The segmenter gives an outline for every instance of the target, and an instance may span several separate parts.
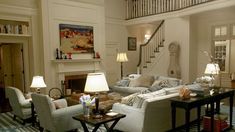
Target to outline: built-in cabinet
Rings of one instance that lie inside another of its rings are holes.
[[[22,92],[27,92],[26,87],[26,83],[25,78],[28,78],[28,70],[29,68],[28,63],[24,63],[24,60],[28,61],[28,47],[29,41],[31,37],[30,28],[30,21],[18,20],[13,20],[0,19],[0,85],[4,87],[7,86],[13,86],[19,88]]]

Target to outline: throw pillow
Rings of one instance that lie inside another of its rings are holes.
[[[53,101],[54,104],[56,109],[64,108],[67,107],[67,103],[65,99],[59,99],[61,100],[57,100]]]
[[[180,79],[169,77],[161,76],[160,75],[158,79],[161,80],[168,80],[170,85],[173,87],[180,85],[182,82]]]
[[[130,80],[128,79],[123,79],[119,81],[115,84],[118,86],[124,87],[128,87],[129,86]]]
[[[150,87],[152,84],[154,80],[154,77],[152,76],[143,75],[138,78],[130,81],[129,86],[130,87]]]
[[[150,89],[148,90],[152,91],[156,91],[166,87],[172,87],[169,83],[169,81],[167,80],[155,80]]]
[[[140,108],[141,108],[144,101],[145,100],[150,98],[154,98],[154,97],[166,95],[166,91],[164,90],[159,90],[157,91],[144,94],[141,94],[137,95],[137,96],[134,101],[133,106],[133,107]]]
[[[126,104],[127,105],[132,106],[134,102],[134,100],[138,94],[141,94],[139,93],[135,93],[133,94],[132,94],[122,98],[121,101],[122,104]]]

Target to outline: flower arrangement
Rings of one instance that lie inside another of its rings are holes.
[[[90,106],[95,103],[95,98],[92,99],[90,96],[91,95],[84,95],[80,97],[80,103],[84,106]]]

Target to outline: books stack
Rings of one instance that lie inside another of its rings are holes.
[[[220,132],[224,130],[224,129],[228,127],[228,123],[226,121],[228,117],[226,116],[228,115],[220,114],[216,114],[214,117],[214,132]],[[209,132],[211,132],[211,117],[205,116],[203,118],[203,127],[204,131]]]

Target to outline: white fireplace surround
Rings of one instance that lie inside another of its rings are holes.
[[[52,60],[54,63],[56,68],[57,78],[58,83],[56,84],[60,84],[62,80],[63,81],[65,80],[65,76],[68,75],[83,75],[88,73],[100,71],[101,69],[101,59],[60,59],[56,60]]]

